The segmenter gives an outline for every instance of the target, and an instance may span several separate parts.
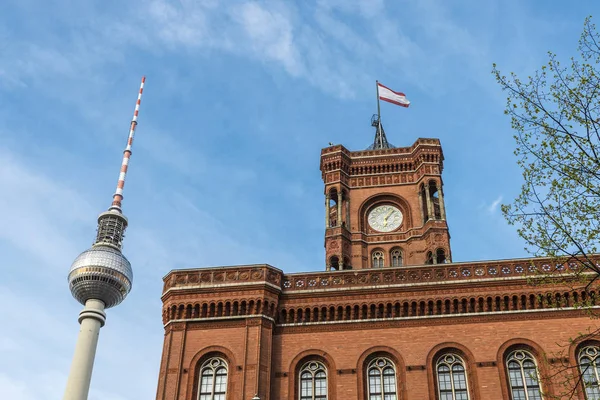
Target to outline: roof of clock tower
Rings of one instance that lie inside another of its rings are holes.
[[[425,174],[442,174],[444,157],[439,139],[435,138],[418,138],[411,147],[392,147],[371,149],[356,151],[350,151],[342,145],[334,145],[321,150],[320,170],[326,184],[336,181],[348,183],[350,179],[380,173],[397,173],[406,176],[406,182],[416,182]]]

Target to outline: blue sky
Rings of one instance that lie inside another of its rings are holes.
[[[319,169],[320,149],[333,141],[353,150],[365,149],[372,141],[371,115],[376,111],[375,80],[406,94],[413,104],[407,109],[382,103],[382,118],[390,143],[408,147],[419,137],[440,137],[445,155],[444,188],[454,261],[513,258],[526,255],[513,227],[508,226],[499,213],[499,204],[514,199],[520,188],[520,173],[515,164],[510,121],[503,115],[504,97],[489,71],[495,61],[503,71],[528,75],[545,62],[548,49],[565,59],[574,54],[585,16],[599,14],[596,1],[423,1],[233,1],[151,0],[136,2],[59,0],[51,2],[4,0],[0,17],[0,208],[0,253],[2,257],[0,359],[0,398],[19,400],[61,398],[78,331],[77,316],[81,307],[69,294],[66,277],[71,261],[93,242],[97,215],[110,205],[141,75],[147,77],[123,208],[130,221],[124,252],[134,265],[134,289],[122,305],[108,311],[107,325],[102,329],[89,400],[135,400],[155,397],[163,334],[160,297],[163,277],[170,269],[267,262],[287,272],[323,270],[323,192]]]

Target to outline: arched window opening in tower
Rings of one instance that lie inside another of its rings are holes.
[[[227,367],[227,363],[222,359],[218,357],[213,357],[204,362],[201,367],[200,376],[198,399],[203,400],[225,400],[226,396],[227,382],[227,376],[228,372]]]
[[[327,369],[321,362],[315,361],[311,361],[304,364],[300,370],[299,379],[299,396],[300,400],[327,400]]]
[[[425,185],[421,183],[419,191],[419,196],[421,201],[421,205],[423,218],[423,223],[427,222],[430,218],[429,210],[428,206],[427,193],[425,189]]]
[[[429,187],[430,195],[429,197],[431,200],[434,219],[442,219],[442,215],[441,206],[438,187],[437,186],[437,182],[433,181],[429,181]]]
[[[436,375],[438,399],[443,400],[469,400],[468,385],[464,361],[456,354],[449,353],[440,356],[436,364]]]
[[[446,259],[445,250],[440,248],[436,250],[436,256],[435,263],[437,264],[441,264],[446,263]]]
[[[372,253],[372,268],[383,268],[384,266],[384,254],[382,250],[374,250]]]
[[[600,379],[600,346],[593,344],[595,345],[588,345],[580,349],[578,353],[578,361],[580,372],[582,376],[583,386],[585,389],[586,400],[596,399],[600,398],[600,389],[599,385]]]
[[[336,256],[332,256],[329,263],[330,269],[335,270],[339,270],[340,268],[339,262],[339,258]]]
[[[397,248],[393,248],[390,255],[391,262],[391,266],[394,267],[398,267],[402,266],[403,262],[402,253],[401,249]]]
[[[389,400],[397,400],[397,394],[396,373],[394,364],[387,358],[379,357],[370,362],[367,368],[368,382],[368,400],[378,400],[382,399]]]
[[[434,259],[433,258],[433,253],[430,251],[428,251],[426,255],[426,257],[425,264],[429,265],[433,264]]]
[[[522,350],[515,350],[510,353],[506,359],[506,366],[512,399],[537,400],[542,400],[539,375],[537,364],[534,357],[528,351]]]
[[[328,200],[328,217],[329,227],[338,227],[338,191],[335,189],[331,189],[329,193]]]

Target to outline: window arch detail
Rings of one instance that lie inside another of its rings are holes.
[[[397,394],[396,371],[394,363],[386,357],[379,357],[372,360],[367,367],[368,391],[368,400],[397,400]]]
[[[538,367],[534,357],[528,351],[522,350],[516,350],[509,353],[506,359],[506,364],[511,396],[511,400],[540,400],[542,399]]]
[[[299,400],[327,400],[327,369],[320,361],[309,361],[303,365],[299,372]]]
[[[198,396],[198,400],[225,400],[226,396],[228,369],[227,363],[221,357],[211,357],[202,364],[200,371],[200,378]]]
[[[391,267],[398,267],[403,265],[403,259],[402,252],[400,248],[394,248],[390,253]]]
[[[465,365],[463,359],[456,354],[450,353],[439,356],[436,365],[436,370],[437,392],[439,400],[469,400],[469,395]]]
[[[431,218],[428,206],[425,184],[422,183],[419,188],[419,196],[421,203],[421,212],[423,217],[423,221],[424,223],[430,219]]]
[[[587,345],[579,350],[577,357],[578,359],[578,363],[582,377],[586,400],[590,400],[600,398],[600,389],[599,385],[600,379],[600,347],[597,345]]]
[[[440,248],[439,247],[436,251],[435,258],[435,262],[433,263],[440,264],[446,263],[446,254],[444,249]]]
[[[334,270],[339,270],[340,268],[339,261],[339,257],[335,256],[331,256],[329,262],[329,267]]]
[[[373,268],[383,268],[384,264],[384,252],[381,250],[374,250],[371,255],[372,267]]]
[[[430,251],[429,250],[426,254],[426,258],[425,263],[426,265],[430,265],[434,263],[433,253]]]

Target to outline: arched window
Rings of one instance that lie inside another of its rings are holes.
[[[441,219],[442,217],[441,211],[439,194],[437,186],[437,183],[434,181],[430,181],[430,195],[432,203],[434,216],[435,216],[435,219]]]
[[[422,212],[424,219],[424,223],[430,219],[431,219],[428,208],[427,201],[425,185],[421,183],[420,188],[419,194],[421,201]]]
[[[596,345],[589,345],[591,346],[586,346],[580,349],[578,356],[578,363],[582,376],[586,399],[589,400],[600,398],[600,390],[599,386],[600,378],[600,361],[599,357],[600,353],[600,348]]]
[[[433,264],[433,254],[430,250],[428,253],[427,251],[426,257],[425,264],[429,265]]]
[[[528,352],[524,350],[517,350],[510,353],[506,360],[506,364],[509,380],[511,396],[512,400],[541,400],[542,398],[537,365],[533,356]]]
[[[463,359],[457,355],[451,353],[440,356],[436,365],[436,373],[438,393],[439,400],[469,400],[469,395],[466,374],[465,365]]]
[[[200,374],[200,380],[198,400],[226,400],[227,378],[228,371],[227,368],[227,363],[222,359],[218,357],[213,357],[204,362],[201,367]]]
[[[391,251],[391,266],[393,267],[397,267],[402,266],[403,262],[402,255],[402,251],[398,248],[396,248]]]
[[[339,270],[339,258],[336,256],[332,256],[330,259],[330,268],[334,270]]]
[[[379,250],[377,250],[372,252],[372,268],[382,268],[384,265],[384,255],[383,251]]]
[[[396,373],[394,364],[389,359],[382,357],[377,357],[368,364],[367,372],[369,384],[368,400],[396,400],[397,396]]]
[[[303,365],[303,366],[300,370],[299,381],[299,396],[300,400],[327,400],[327,371],[325,366],[321,363],[317,361],[310,361]]]
[[[446,257],[444,249],[440,249],[442,248],[436,250],[436,264],[442,264],[446,262]]]
[[[329,200],[327,206],[328,204],[328,209],[325,211],[328,212],[329,227],[334,227],[338,226],[338,204],[337,206],[338,200],[338,193],[336,189],[332,189],[328,196]]]

